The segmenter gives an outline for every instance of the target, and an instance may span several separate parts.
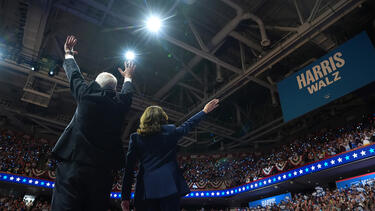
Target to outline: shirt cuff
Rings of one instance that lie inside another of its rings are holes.
[[[72,55],[66,54],[65,57],[65,59],[74,59],[74,56]]]
[[[127,82],[132,82],[132,79],[130,78],[126,78],[125,76],[124,83]]]

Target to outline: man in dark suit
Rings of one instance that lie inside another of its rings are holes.
[[[77,52],[72,50],[77,42],[74,36],[68,36],[64,48],[66,54],[63,66],[70,83],[71,92],[77,104],[76,111],[71,121],[60,137],[52,151],[53,155],[60,161],[57,168],[57,175],[54,188],[51,208],[53,211],[66,210],[99,210],[103,211],[108,209],[110,193],[113,184],[112,171],[122,168],[125,161],[121,138],[121,131],[126,112],[130,109],[132,99],[133,87],[131,81],[135,68],[134,64],[130,63],[125,63],[125,71],[118,70],[125,79],[121,92],[116,92],[117,79],[111,73],[102,73],[97,76],[96,80],[88,84],[84,80],[78,66],[75,61],[74,56]]]
[[[137,211],[151,211],[155,210],[166,211],[175,211],[180,210],[180,197],[184,196],[190,192],[189,188],[178,165],[177,158],[177,142],[197,125],[206,115],[217,107],[219,100],[215,99],[206,104],[202,112],[199,112],[178,127],[172,124],[167,124],[168,117],[161,107],[157,106],[151,106],[146,109],[140,120],[140,126],[137,132],[132,134],[130,138],[122,189],[122,207],[123,211],[129,210],[129,202],[131,195],[131,189],[134,178],[134,171],[137,160],[139,162],[135,194],[135,207]]]

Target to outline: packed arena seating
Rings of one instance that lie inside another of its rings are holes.
[[[227,188],[255,180],[302,165],[325,158],[329,156],[365,145],[369,144],[374,141],[375,132],[374,119],[365,116],[362,121],[344,128],[325,130],[299,138],[289,143],[273,149],[272,151],[260,153],[234,153],[214,155],[201,155],[179,156],[180,166],[184,171],[184,175],[191,189],[216,189]],[[41,178],[53,180],[55,177],[55,170],[57,162],[50,157],[50,153],[53,145],[45,139],[35,139],[27,135],[7,130],[3,130],[0,137],[0,171],[5,172]],[[121,173],[120,171],[116,176],[114,190],[121,190]]]
[[[50,201],[48,200],[43,200],[35,199],[32,203],[26,202],[25,201],[23,197],[24,196],[0,196],[0,211],[27,211],[25,210],[32,211],[49,211],[50,209]]]
[[[363,183],[358,183],[344,189],[325,190],[321,187],[317,187],[315,192],[308,194],[295,194],[292,200],[284,201],[278,205],[268,206],[264,208],[259,207],[250,209],[252,211],[257,211],[270,210],[274,211],[279,210],[295,210],[297,211],[304,210],[355,210],[368,211],[375,210],[375,180],[371,179]]]
[[[311,193],[303,193],[294,194],[291,200],[284,201],[277,205],[269,206],[264,208],[260,207],[254,208],[243,208],[238,210],[246,210],[257,211],[270,210],[274,211],[283,210],[285,211],[290,210],[362,210],[366,211],[375,210],[375,180],[371,179],[367,181],[355,184],[345,189],[337,189],[331,190],[320,187],[316,187],[315,191]],[[41,211],[45,211],[49,210],[50,204],[47,200],[36,199],[31,206],[27,206],[22,197],[16,196],[0,196],[0,211],[4,210],[20,210]],[[110,210],[119,210],[114,207]],[[226,210],[224,209],[210,209],[213,210]],[[119,201],[117,201],[118,205]]]
[[[336,154],[369,144],[374,141],[375,131],[373,118],[364,118],[362,122],[356,123],[345,128],[341,128],[326,130],[300,137],[289,143],[265,152],[249,153],[232,153],[221,155],[200,155],[180,156],[180,166],[185,171],[184,175],[192,189],[208,189],[227,188],[231,187],[255,180],[294,168],[310,162],[317,161]]]
[[[34,139],[27,135],[16,133],[12,131],[8,130],[3,130],[0,139],[0,151],[1,149],[0,158],[0,171],[34,177],[38,177],[48,179],[54,179],[55,175],[54,171],[56,167],[56,161],[50,158],[50,154],[52,146],[47,140],[43,139]]]

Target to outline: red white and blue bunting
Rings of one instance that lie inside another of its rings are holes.
[[[211,191],[211,190],[204,191],[200,190],[191,190],[193,191],[184,197],[188,198],[200,198],[223,197],[227,197],[236,195],[245,192],[257,190],[257,189],[273,185],[320,171],[343,165],[371,157],[375,157],[375,144],[372,144],[349,151],[332,156],[328,158],[324,159],[281,173],[274,175],[232,188],[216,190]],[[8,182],[28,185],[49,188],[54,188],[54,182],[46,180],[23,176],[1,172],[0,173],[0,180]],[[116,193],[111,193],[111,198],[121,198],[121,194],[118,192]],[[53,175],[55,174],[49,171],[48,173]]]
[[[282,161],[280,162],[279,162],[275,164],[277,170],[280,171],[284,171],[285,168],[287,164],[287,161]]]
[[[300,155],[295,154],[295,155],[289,158],[290,163],[294,166],[297,166],[301,164],[303,159],[302,160],[302,156]]]
[[[270,167],[266,167],[262,169],[262,171],[264,175],[264,176],[268,176],[272,173],[274,166],[268,166]]]

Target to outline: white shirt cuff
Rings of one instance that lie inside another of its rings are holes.
[[[65,59],[74,59],[74,56],[72,55],[66,54],[65,57]]]
[[[125,76],[124,83],[130,81],[128,82],[132,82],[132,79],[130,78],[126,78]]]

